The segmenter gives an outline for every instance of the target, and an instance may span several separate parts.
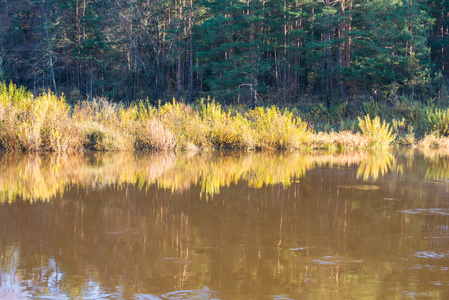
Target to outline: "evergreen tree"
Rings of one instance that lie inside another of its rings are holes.
[[[360,1],[355,4],[356,10],[354,25],[352,32],[353,38],[354,55],[353,68],[348,72],[353,85],[359,89],[371,89],[375,96],[382,92],[386,92],[400,88],[405,92],[413,94],[416,83],[424,84],[428,74],[428,68],[429,50],[426,43],[428,30],[431,21],[428,12],[424,10],[418,1],[405,0],[399,1],[381,0]]]

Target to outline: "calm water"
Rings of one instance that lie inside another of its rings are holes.
[[[218,153],[197,155],[189,154],[134,154],[130,153],[63,156],[53,155],[0,155],[0,299],[319,299],[366,299],[449,298],[449,153],[427,152],[370,153],[356,152],[343,154],[257,153]]]

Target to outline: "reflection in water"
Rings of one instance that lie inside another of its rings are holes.
[[[357,173],[357,177],[361,178],[365,181],[368,181],[371,177],[375,182],[381,176],[382,176],[389,172],[395,165],[395,158],[393,154],[387,151],[383,151],[374,153],[370,155],[365,159],[360,161],[360,165],[359,165]]]
[[[0,249],[0,258],[2,262],[0,270],[0,299],[26,299],[32,296],[31,294],[24,290],[24,288],[20,285],[21,281],[20,274],[17,274],[17,268],[19,260],[19,251],[13,247],[5,247],[2,249]]]
[[[432,150],[426,149],[423,153],[429,163],[426,169],[425,176],[425,180],[445,181],[449,181],[449,149],[444,149]]]
[[[144,156],[140,156],[130,153],[109,154],[101,155],[97,153],[92,155],[75,155],[7,154],[0,155],[0,203],[13,201],[17,197],[30,200],[32,202],[36,200],[48,200],[53,197],[63,195],[65,188],[71,185],[77,185],[92,189],[100,189],[106,186],[119,186],[126,183],[138,184],[152,183],[163,173],[173,167],[176,161],[175,156],[167,153]]]
[[[288,187],[293,179],[297,180],[304,176],[306,171],[321,166],[341,167],[359,164],[357,176],[362,177],[366,181],[370,179],[376,180],[394,166],[395,162],[394,156],[388,152],[371,153],[361,152],[334,154],[319,153],[315,154],[291,153],[240,153],[192,155],[182,155],[176,156],[172,153],[156,153],[138,154],[125,152],[116,154],[68,155],[28,154],[24,155],[12,154],[4,154],[0,156],[0,203],[14,201],[17,197],[32,201],[45,200],[62,195],[67,187],[76,185],[96,190],[112,186],[118,188],[125,184],[137,184],[141,187],[156,184],[160,187],[176,191],[186,190],[197,185],[201,186],[201,192],[210,197],[218,193],[222,187],[227,187],[242,180],[247,181],[250,187],[260,188],[265,185],[281,184]]]
[[[445,156],[427,154],[362,152],[349,154],[253,153],[244,154],[228,153],[193,155],[119,153],[115,154],[63,156],[52,155],[1,155],[0,191],[3,196],[0,208],[0,298],[47,299],[300,299],[401,299],[405,297],[449,298],[449,272],[449,183],[426,178],[429,168],[444,166]]]

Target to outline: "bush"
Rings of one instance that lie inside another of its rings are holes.
[[[406,103],[399,102],[390,110],[373,102],[368,102],[363,106],[366,112],[380,111],[391,114],[392,127],[377,116],[371,119],[370,114],[358,119],[358,125],[362,134],[356,132],[357,121],[348,115],[349,105],[340,105],[328,111],[322,106],[318,105],[308,115],[317,118],[324,116],[329,120],[322,120],[315,128],[325,132],[312,134],[313,124],[308,125],[299,118],[299,112],[296,108],[282,110],[274,106],[268,108],[260,107],[248,111],[241,106],[227,110],[213,100],[191,106],[174,101],[155,108],[147,100],[134,103],[128,107],[120,104],[111,103],[102,98],[77,103],[71,110],[64,97],[48,92],[35,97],[24,89],[11,84],[0,83],[0,148],[10,151],[50,151],[63,152],[89,149],[102,151],[143,149],[158,150],[181,149],[264,149],[335,148],[339,149],[372,147],[381,148],[388,147],[396,136],[398,145],[415,145],[415,132],[418,137],[433,132],[421,145],[442,145],[446,142],[435,138],[449,135],[449,110],[425,108],[417,102],[409,102],[413,109],[407,107]],[[417,122],[420,117],[426,115],[426,122]],[[392,119],[396,115],[400,115],[399,119]]]
[[[395,135],[397,138],[396,143],[401,146],[405,146],[409,147],[415,145],[415,139],[414,126],[410,125],[405,119],[404,116],[401,120],[393,119],[392,124],[392,130]]]
[[[49,92],[41,95],[35,98],[30,94],[12,84],[7,87],[5,84],[0,84],[0,141],[3,148],[10,151],[68,151],[81,148],[82,144],[81,138],[77,129],[73,125],[69,116],[69,107],[63,97],[59,97]]]
[[[161,122],[163,126],[172,132],[176,136],[177,144],[177,148],[184,149],[193,149],[197,148],[207,149],[210,145],[206,138],[208,130],[206,125],[202,120],[198,111],[194,110],[189,106],[188,106],[183,103],[177,103],[174,99],[173,102],[164,104],[163,106],[159,108],[156,114],[156,118]]]
[[[368,138],[368,146],[376,148],[382,148],[389,147],[394,140],[395,136],[392,132],[392,130],[389,125],[384,121],[381,123],[380,119],[377,115],[372,121],[369,115],[366,115],[363,119],[359,117],[359,126],[361,130],[363,135]]]
[[[277,149],[298,149],[303,144],[310,133],[308,132],[306,123],[302,122],[300,118],[294,118],[292,113],[287,110],[285,110],[283,114],[277,107],[273,106],[266,109],[259,107],[249,111],[245,116],[250,122],[250,126],[254,130],[256,137],[256,143],[258,148]]]
[[[427,122],[430,129],[431,130],[437,135],[442,136],[448,136],[449,134],[449,109],[443,110],[442,109],[428,108],[426,110]]]
[[[449,149],[449,138],[447,137],[442,137],[435,134],[429,134],[424,137],[419,143],[419,147],[421,148],[428,149],[439,149],[437,148],[445,149]]]
[[[239,112],[235,116],[231,116],[231,112],[224,112],[220,104],[215,103],[215,101],[212,101],[201,105],[201,116],[203,120],[208,128],[208,132],[207,137],[216,149],[254,149],[254,133],[250,126],[249,122]]]
[[[146,122],[140,122],[140,125],[135,132],[135,143],[134,148],[137,150],[171,150],[175,148],[176,144],[176,138],[174,134],[163,126],[160,121],[153,119]]]

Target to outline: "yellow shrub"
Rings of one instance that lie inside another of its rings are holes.
[[[214,147],[220,149],[252,149],[254,146],[253,138],[251,137],[252,131],[247,120],[242,115],[238,114],[236,116],[232,117],[230,112],[224,112],[220,104],[215,103],[215,101],[210,102],[201,106],[201,116],[208,129],[207,137]]]
[[[363,134],[363,135],[367,137],[369,142],[369,146],[376,148],[382,148],[389,147],[394,140],[395,136],[392,132],[392,130],[389,125],[384,121],[381,123],[380,119],[377,115],[372,121],[369,115],[366,115],[364,119],[358,118],[359,122],[359,126]]]
[[[286,110],[283,114],[279,109],[274,106],[271,107],[266,109],[259,107],[249,111],[245,116],[251,123],[251,127],[256,131],[256,137],[257,147],[261,148],[276,149],[297,149],[303,144],[309,134],[306,123],[302,122],[300,118],[294,118],[292,113]]]
[[[173,101],[174,102],[164,104],[157,112],[156,117],[161,121],[165,128],[166,128],[175,134],[177,142],[177,147],[185,149],[190,147],[209,148],[209,143],[206,138],[208,130],[207,125],[200,116],[199,112],[195,111],[191,107],[184,104]]]

